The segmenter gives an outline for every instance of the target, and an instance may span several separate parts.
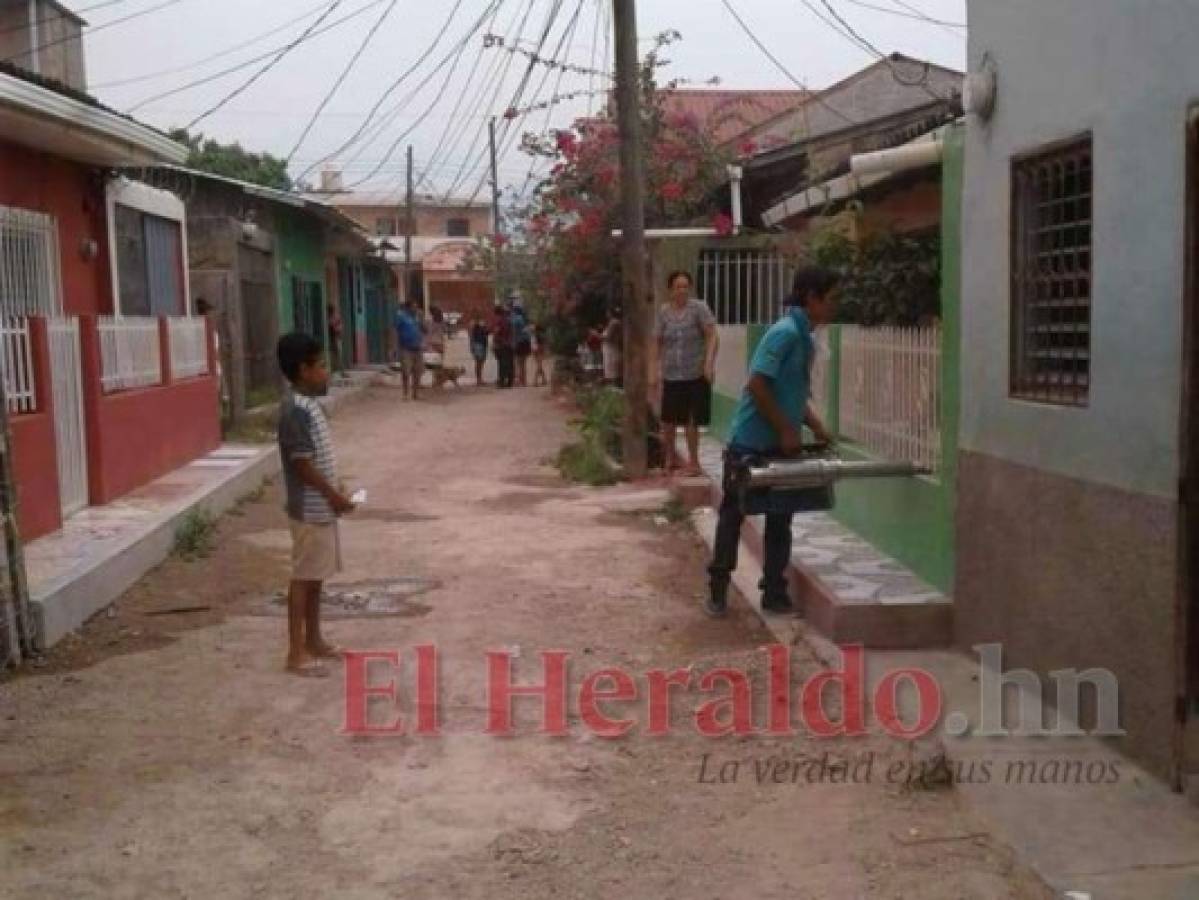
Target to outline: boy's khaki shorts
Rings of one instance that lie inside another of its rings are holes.
[[[316,524],[289,520],[293,542],[292,555],[292,579],[296,581],[319,582],[325,581],[341,570],[342,566],[338,523]]]

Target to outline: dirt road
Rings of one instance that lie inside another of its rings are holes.
[[[1039,898],[1048,896],[946,791],[909,790],[873,780],[857,785],[759,782],[753,763],[885,760],[905,751],[880,737],[822,742],[809,737],[708,739],[695,734],[690,711],[706,697],[680,695],[671,736],[599,740],[572,714],[566,738],[535,734],[536,700],[519,702],[517,737],[486,736],[485,653],[506,648],[516,654],[516,680],[538,680],[540,650],[569,651],[574,685],[599,668],[751,667],[760,686],[767,633],[746,612],[712,623],[699,612],[704,557],[689,528],[627,509],[654,504],[627,488],[597,491],[564,485],[546,464],[566,437],[565,415],[543,392],[468,389],[408,405],[381,388],[340,415],[333,428],[344,475],[370,492],[369,505],[344,525],[345,569],[340,612],[390,591],[393,616],[332,620],[328,634],[345,647],[403,652],[400,712],[411,717],[412,647],[436,644],[440,661],[441,737],[358,737],[343,735],[344,679],[301,680],[282,673],[284,622],[274,596],[287,580],[288,535],[276,487],[223,522],[207,559],[168,562],[37,669],[0,685],[0,894],[13,897],[798,898]],[[795,679],[818,669],[816,659],[795,648]],[[205,612],[153,614],[183,607],[209,607]]]

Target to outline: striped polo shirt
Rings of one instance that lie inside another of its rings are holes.
[[[309,459],[320,474],[333,486],[337,485],[336,462],[328,422],[324,410],[316,399],[297,393],[289,388],[281,403],[278,427],[278,441],[285,479],[287,497],[286,508],[289,517],[297,521],[314,524],[327,524],[337,520],[329,501],[321,493],[305,484],[299,477],[295,464],[298,460]]]

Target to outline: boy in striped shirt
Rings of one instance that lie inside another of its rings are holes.
[[[277,347],[278,363],[290,386],[282,399],[278,427],[278,441],[287,491],[287,510],[293,542],[292,571],[288,600],[289,646],[286,669],[300,676],[319,677],[329,674],[318,660],[335,657],[340,651],[323,640],[320,629],[320,601],[323,582],[341,570],[338,518],[355,508],[339,489],[330,431],[325,413],[316,398],[327,393],[329,375],[322,346],[311,335],[295,333],[282,336]]]

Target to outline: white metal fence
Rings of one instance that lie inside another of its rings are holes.
[[[50,318],[48,325],[60,499],[63,515],[68,516],[86,507],[89,499],[88,490],[86,440],[81,362],[80,328],[78,318]]]
[[[915,462],[935,470],[939,468],[941,452],[941,348],[939,327],[914,329],[843,326],[841,330],[840,393],[840,434],[880,457]]]
[[[734,249],[726,250],[709,249],[701,251],[697,265],[696,294],[709,304],[719,325],[771,325],[780,317],[784,300],[790,290],[795,266],[776,251],[764,249]]]
[[[57,226],[55,218],[42,213],[0,205],[0,316],[53,316],[61,314],[62,305],[60,286]]]
[[[831,367],[830,332],[827,327],[815,329],[814,336],[816,354],[810,375],[811,402],[822,417],[826,417],[829,409],[832,377]]]
[[[202,317],[194,318],[169,318],[168,322],[172,378],[179,379],[200,376],[208,373],[208,357],[206,320]]]
[[[34,364],[29,319],[4,316],[0,318],[0,368],[3,374],[8,410],[13,413],[30,413],[36,411],[37,402]]]
[[[110,392],[159,384],[162,377],[161,351],[158,319],[150,317],[129,317],[117,318],[104,316],[98,318],[102,368],[101,386],[105,392]]]

